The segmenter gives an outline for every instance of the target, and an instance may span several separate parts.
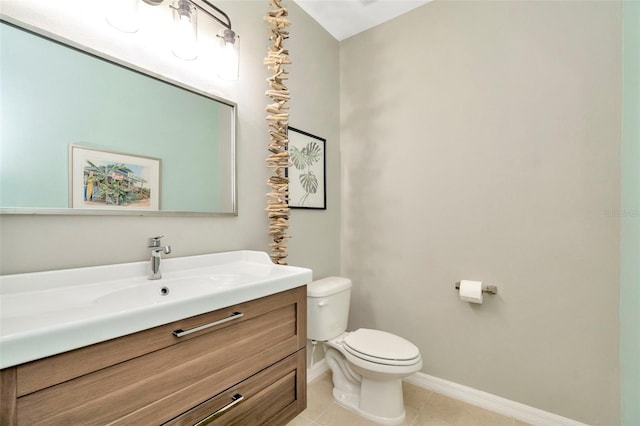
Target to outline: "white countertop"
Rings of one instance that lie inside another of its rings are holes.
[[[148,280],[149,261],[123,264],[0,276],[0,368],[8,367],[125,335],[301,286],[311,282],[313,273],[310,269],[273,264],[266,253],[253,251],[236,251],[204,255],[163,259],[161,264],[162,280]],[[159,292],[162,287],[169,288],[169,294],[163,297]]]

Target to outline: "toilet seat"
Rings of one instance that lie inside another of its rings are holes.
[[[378,330],[364,329],[359,329],[351,333],[348,333],[344,338],[344,349],[352,355],[358,358],[375,363],[392,366],[402,366],[413,365],[421,361],[419,349],[413,344],[407,340],[393,334]]]

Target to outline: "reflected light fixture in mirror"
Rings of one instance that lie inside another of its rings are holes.
[[[188,0],[173,0],[169,6],[172,10],[173,20],[172,44],[171,49],[174,54],[181,59],[190,60],[196,59],[198,55],[197,19],[198,11],[202,12],[223,26],[223,30],[216,35],[219,41],[216,64],[218,77],[225,80],[237,80],[239,72],[239,36],[232,30],[231,21],[227,14],[207,0],[198,0],[199,2]],[[121,31],[132,33],[138,30],[138,5],[140,1],[153,6],[161,5],[165,0],[113,0],[107,21],[115,28]]]

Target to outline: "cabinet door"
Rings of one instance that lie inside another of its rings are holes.
[[[305,365],[306,351],[303,349],[208,400],[169,422],[164,425],[244,425],[285,424],[306,408],[306,370]]]

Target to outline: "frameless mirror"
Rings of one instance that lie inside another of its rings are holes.
[[[3,21],[0,25],[0,91],[2,98],[0,113],[0,208],[3,213],[89,214],[131,214],[142,215],[236,213],[235,192],[235,105],[186,87],[162,80],[47,38]]]

